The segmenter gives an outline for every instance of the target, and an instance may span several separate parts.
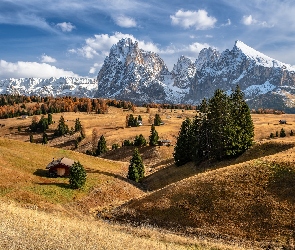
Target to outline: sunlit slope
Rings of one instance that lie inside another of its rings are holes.
[[[163,227],[168,227],[195,233],[209,235],[216,237],[238,237],[242,239],[280,241],[286,242],[293,237],[295,193],[295,170],[294,161],[295,151],[291,144],[271,142],[267,144],[256,145],[255,150],[256,157],[252,158],[250,153],[236,160],[245,162],[225,166],[221,163],[218,170],[218,164],[215,166],[217,169],[200,173],[194,176],[169,185],[142,198],[130,202],[114,212],[116,218],[120,220],[131,220],[139,222],[146,222]],[[269,150],[276,154],[263,157]]]
[[[101,209],[108,206],[117,205],[130,199],[141,195],[142,191],[127,181],[126,176],[128,166],[124,163],[112,161],[90,156],[76,152],[53,148],[42,145],[11,140],[0,138],[0,167],[1,171],[0,180],[0,196],[19,201],[20,203],[25,204],[35,205],[47,210],[56,209],[64,211],[73,209],[83,212],[87,212]],[[80,161],[86,170],[87,174],[87,180],[85,188],[81,190],[73,190],[69,188],[69,182],[68,178],[48,178],[45,166],[55,158],[67,157],[76,161]]]

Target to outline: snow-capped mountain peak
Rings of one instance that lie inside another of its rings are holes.
[[[266,55],[258,51],[247,45],[241,41],[237,40],[235,43],[233,50],[235,51],[239,51],[241,52],[250,59],[253,60],[259,65],[266,67],[271,67],[282,68],[290,70],[295,70],[291,65],[287,64],[285,64]]]

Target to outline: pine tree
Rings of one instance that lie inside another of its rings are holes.
[[[186,131],[182,126],[181,128],[175,149],[175,156],[176,164],[180,165],[184,162],[191,158],[197,162],[207,159],[212,160],[218,160],[239,155],[249,148],[253,144],[254,128],[249,108],[244,100],[244,96],[238,86],[229,98],[222,90],[216,90],[213,97],[208,102],[204,99],[199,108],[199,112],[194,119],[188,130],[188,136],[186,137]],[[190,144],[189,149],[185,149],[186,142],[183,138],[189,138]],[[182,161],[178,159],[184,159]]]
[[[153,124],[151,127],[151,133],[149,137],[149,145],[152,146],[156,146],[158,143],[159,137],[157,131],[156,132],[155,127]]]
[[[65,124],[65,121],[63,116],[61,116],[59,122],[57,129],[55,132],[56,135],[61,136],[67,134],[69,131],[68,125]]]
[[[146,146],[147,143],[146,140],[142,134],[139,134],[141,135],[135,137],[133,145],[136,146]]]
[[[78,117],[75,121],[75,127],[74,131],[77,132],[82,130],[82,126],[80,121]]]
[[[85,185],[87,176],[86,172],[82,164],[78,161],[79,162],[74,162],[74,163],[70,169],[70,174],[69,183],[71,188],[73,189],[77,189],[82,187]]]
[[[42,138],[42,142],[43,144],[47,144],[48,142],[48,136],[44,131]]]
[[[139,182],[144,176],[144,171],[145,173],[143,162],[141,157],[139,153],[137,148],[135,148],[133,156],[131,160],[130,161],[130,165],[129,165],[127,178],[136,182]]]
[[[30,130],[33,132],[36,132],[38,128],[38,119],[35,115],[32,119],[32,122],[30,126]]]
[[[221,159],[225,157],[227,153],[228,145],[232,140],[232,129],[231,125],[232,121],[230,117],[229,99],[223,91],[218,89],[215,92],[213,97],[209,100],[208,107],[209,111],[207,115],[208,123],[210,130],[210,137],[208,142],[209,144],[208,155],[209,159]]]
[[[253,145],[254,132],[254,127],[253,122],[251,116],[250,110],[244,99],[244,94],[240,89],[238,85],[230,97],[231,105],[231,119],[234,123],[234,141],[231,146],[231,150],[233,155],[238,155],[244,152]]]
[[[182,124],[181,127],[177,140],[174,150],[173,157],[174,155],[175,164],[178,166],[184,165],[186,163],[192,160],[192,155],[191,130],[191,121],[188,117]]]
[[[154,120],[154,125],[156,126],[160,126],[162,122],[162,121],[159,114],[156,114]]]
[[[286,134],[284,129],[282,128],[280,132],[280,137],[286,137]]]
[[[39,127],[41,131],[44,132],[48,129],[49,125],[48,127],[48,119],[46,118],[44,118],[43,114],[42,116],[38,123],[38,129]]]
[[[48,119],[47,117],[48,121],[48,125],[49,125],[53,124],[53,120],[52,115],[51,113],[48,113]]]
[[[103,135],[102,135],[99,140],[98,143],[96,151],[96,155],[100,155],[106,152],[107,152],[107,148],[106,141]]]
[[[34,141],[33,136],[34,135],[30,134],[30,143],[33,143]]]

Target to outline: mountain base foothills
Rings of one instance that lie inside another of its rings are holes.
[[[196,114],[196,110],[146,108],[137,106],[134,111],[109,106],[106,114],[96,114],[84,112],[68,112],[52,114],[53,122],[46,131],[48,135],[48,144],[42,144],[42,132],[31,133],[29,127],[32,122],[32,117],[0,119],[0,249],[246,249],[294,249],[295,231],[295,137],[290,135],[295,129],[295,114],[251,114],[254,125],[255,143],[248,151],[234,159],[217,162],[203,162],[197,166],[192,162],[180,167],[175,166],[173,156],[174,147],[181,124],[186,117],[193,118]],[[136,136],[141,134],[148,140],[150,134],[152,119],[156,114],[160,115],[163,125],[155,126],[160,138],[171,142],[171,146],[146,146],[138,148],[145,166],[145,176],[141,183],[136,183],[127,179],[128,165],[134,151],[134,146],[121,146],[125,139],[133,141]],[[85,168],[87,175],[86,185],[81,189],[70,189],[68,178],[49,178],[45,167],[54,159],[66,157],[80,162]],[[75,126],[75,119],[79,119],[85,131],[85,138],[77,145],[77,134],[55,137],[54,133],[62,115],[69,128]],[[86,150],[92,150],[93,132],[95,128],[99,136],[104,135],[109,151],[99,157],[85,154]],[[142,118],[142,126],[134,127],[126,127],[126,118],[127,114]],[[279,137],[283,128],[286,137]],[[34,143],[30,143],[30,134],[33,134]],[[120,145],[117,149],[111,149],[113,144]],[[280,124],[284,119],[287,124]]]

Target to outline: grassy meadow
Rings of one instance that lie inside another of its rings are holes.
[[[50,141],[46,146],[39,143],[30,143],[28,127],[31,123],[31,118],[25,119],[12,118],[0,121],[0,142],[0,249],[139,249],[181,249],[264,249],[269,246],[274,247],[291,247],[295,238],[294,230],[295,194],[291,187],[295,186],[295,137],[290,136],[290,130],[295,131],[295,115],[273,115],[253,114],[252,118],[255,126],[255,143],[253,147],[238,158],[221,162],[203,163],[199,166],[189,163],[181,167],[175,167],[172,156],[173,150],[181,123],[187,117],[192,118],[197,114],[193,111],[151,109],[150,113],[139,107],[131,114],[143,117],[143,126],[132,128],[125,128],[126,112],[121,109],[110,107],[108,114],[65,113],[53,115],[54,124],[50,126],[48,134],[52,134],[62,114],[70,127],[74,126],[75,119],[79,118],[86,131],[86,137],[81,143],[78,149],[74,149],[71,138],[66,136]],[[133,140],[136,135],[143,134],[147,140],[150,133],[150,120],[158,112],[165,124],[156,128],[161,139],[172,140],[172,146],[144,147],[140,149],[146,169],[146,176],[140,185],[126,179],[128,164],[133,152],[134,147],[123,147],[107,153],[101,157],[93,157],[82,153],[91,142],[93,128],[97,128],[99,135],[104,135],[109,149],[114,142],[120,144],[126,139]],[[54,158],[67,157],[81,162],[87,173],[86,186],[80,190],[70,190],[67,178],[48,178],[45,167]],[[269,134],[279,132],[282,128],[286,131],[287,137],[270,139]],[[34,133],[35,140],[41,137],[41,133]],[[281,119],[287,120],[287,124],[278,124]]]

